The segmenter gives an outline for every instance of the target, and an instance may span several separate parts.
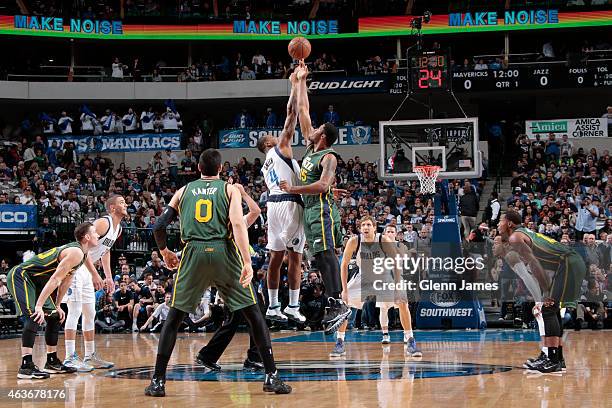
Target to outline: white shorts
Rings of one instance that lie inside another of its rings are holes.
[[[361,284],[362,285],[361,273],[358,273],[351,278],[347,283],[348,295],[348,306],[353,308],[362,309],[364,301],[362,298]],[[395,302],[376,302],[376,307],[382,307],[391,308],[395,307]]]
[[[81,302],[84,304],[95,303],[95,292],[92,279],[91,274],[84,264],[75,271],[70,287],[62,300],[62,303],[66,303],[71,301],[76,302]]]
[[[300,204],[290,201],[285,201],[281,202],[267,202],[268,226],[268,240],[267,249],[274,251],[282,251],[290,249],[298,253],[303,253],[306,239],[305,238],[303,219],[303,208]]]

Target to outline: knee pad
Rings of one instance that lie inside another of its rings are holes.
[[[83,306],[82,302],[71,301],[67,303],[68,307],[68,311],[65,324],[65,329],[70,330],[76,330],[78,325],[78,321],[82,314],[82,310]]]
[[[57,346],[58,340],[58,334],[60,326],[59,317],[58,313],[52,313],[45,318],[47,326],[45,330],[45,341],[48,346]]]
[[[92,331],[95,329],[95,307],[93,303],[88,303],[83,305],[82,310],[82,328],[83,332]]]
[[[545,333],[545,337],[561,337],[561,327],[559,323],[560,315],[559,317],[558,307],[544,307],[542,310],[542,316],[544,321]]]
[[[22,347],[32,348],[34,346],[35,340],[37,333],[40,328],[40,326],[29,317],[27,317],[24,326],[22,336]]]

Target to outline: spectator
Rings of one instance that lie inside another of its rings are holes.
[[[138,124],[136,114],[135,114],[133,109],[129,108],[127,113],[123,116],[122,121],[124,127],[124,131],[130,133],[132,133],[138,130]]]
[[[468,185],[464,187],[464,194],[460,198],[460,204],[461,218],[462,226],[464,230],[463,233],[466,238],[476,225],[476,216],[478,212],[478,198],[473,190],[472,186]]]
[[[123,81],[124,75],[124,68],[128,68],[127,67],[120,63],[119,58],[115,57],[113,62],[112,65],[112,72],[111,76],[114,81]]]
[[[152,73],[151,80],[153,82],[162,82],[163,80],[158,68],[155,68]]]
[[[83,134],[90,135],[94,134],[95,128],[97,124],[96,116],[90,112],[82,112],[80,116],[81,126],[81,133]]]
[[[128,290],[128,283],[122,280],[119,285],[119,290],[115,292],[113,296],[114,304],[114,308],[117,312],[117,319],[124,321],[125,325],[124,328],[126,329],[130,328],[127,326],[132,320],[132,315],[134,308],[134,297],[132,291]]]
[[[547,158],[551,160],[558,160],[560,155],[560,148],[559,143],[556,139],[556,138],[555,134],[551,132],[552,133],[549,133],[548,139],[546,143],[545,153]]]
[[[215,75],[213,71],[208,62],[204,62],[200,74],[202,80],[205,81],[214,81],[216,80]]]
[[[105,304],[101,310],[97,312],[96,316],[95,325],[99,332],[104,333],[112,333],[117,332],[125,328],[125,321],[118,319],[117,313],[113,310],[113,306],[110,304]]]
[[[603,304],[608,302],[607,295],[602,292],[600,287],[594,279],[589,279],[587,287],[587,292],[581,296],[580,302],[576,310],[576,318],[575,329],[580,330],[584,322],[591,323],[593,324],[593,329],[601,329],[604,327],[603,322],[607,317],[607,312]]]
[[[234,121],[234,127],[237,128],[250,128],[254,126],[253,120],[250,114],[248,113],[246,108],[243,108],[240,113],[235,116]]]
[[[165,149],[166,157],[166,167],[169,173],[169,178],[171,182],[176,183],[178,174],[178,158],[176,154],[170,149]]]
[[[329,105],[328,107],[328,111],[324,113],[323,120],[324,122],[328,122],[334,124],[332,125],[339,126],[340,124],[340,118],[338,113],[334,110],[334,106],[333,105]]]
[[[140,117],[142,131],[146,133],[150,133],[154,132],[155,113],[154,112],[152,107],[150,107],[145,111],[143,110]]]
[[[72,128],[71,124],[73,123],[73,119],[72,118],[68,116],[66,111],[62,111],[61,116],[58,121],[58,127],[60,131],[61,134],[72,134]]]
[[[240,80],[254,80],[256,79],[256,75],[249,67],[245,65],[242,69],[242,71],[240,75]]]
[[[599,213],[599,208],[592,203],[591,197],[587,196],[582,199],[578,198],[575,201],[578,212],[575,229],[576,229],[576,239],[582,239],[585,234],[594,234],[596,229],[596,224]],[[599,202],[598,198],[595,202]]]
[[[572,157],[573,153],[573,143],[569,141],[568,140],[568,136],[569,135],[565,134],[562,137],[562,141],[560,145],[560,153],[561,157]]]
[[[132,321],[132,332],[138,332],[139,316],[141,320],[146,320],[151,314],[153,310],[153,302],[154,304],[153,292],[147,282],[152,282],[152,276],[149,274],[145,274],[145,281],[141,287],[134,278],[130,280],[130,289],[132,290],[134,298],[134,305]]]
[[[475,70],[479,71],[483,70],[487,70],[488,68],[487,64],[485,64],[483,59],[479,59],[477,64],[475,64],[474,69]]]
[[[140,329],[140,332],[144,332],[149,326],[153,325],[150,332],[160,332],[168,316],[170,309],[170,304],[172,297],[171,293],[165,293],[165,302],[157,306],[155,310],[149,317],[145,323]],[[156,320],[154,325],[154,320]]]
[[[131,69],[132,77],[133,81],[139,82],[142,80],[141,73],[141,65],[139,61],[139,58],[135,58],[131,67]]]
[[[255,72],[255,73],[259,73],[263,72],[263,68],[266,63],[266,59],[258,49],[255,54],[252,58],[252,65]]]
[[[267,107],[266,114],[264,120],[265,126],[269,128],[273,128],[277,126],[277,118],[275,113],[273,112],[271,107]]]
[[[180,114],[174,111],[169,107],[167,107],[166,112],[162,115],[163,127],[163,131],[178,131],[179,127]]]
[[[487,223],[489,227],[495,227],[498,223],[500,218],[501,210],[501,206],[498,200],[498,193],[494,191],[491,194],[489,201],[485,209],[485,213],[482,219]]]
[[[151,275],[152,279],[158,280],[165,279],[170,276],[169,270],[165,268],[162,264],[161,258],[157,257],[151,261],[152,263],[144,269],[143,274],[144,276]]]
[[[123,133],[123,125],[121,121],[117,115],[109,109],[107,109],[104,116],[101,118],[102,130],[105,134],[119,133]]]

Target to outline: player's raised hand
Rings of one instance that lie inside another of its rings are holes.
[[[309,72],[308,71],[308,67],[305,65],[304,60],[300,60],[300,62],[299,66],[295,70],[298,80],[302,81],[306,80],[307,77]]]
[[[252,265],[249,263],[243,266],[240,278],[240,284],[245,288],[250,285],[251,281],[253,277],[253,272]]]
[[[171,251],[167,248],[163,249],[165,250],[160,251],[164,261],[165,262],[167,267],[172,270],[177,269],[179,262],[177,255],[173,252]]]
[[[299,68],[300,67],[296,68],[294,72],[290,74],[289,79],[292,84],[296,84],[298,82],[297,73]]]

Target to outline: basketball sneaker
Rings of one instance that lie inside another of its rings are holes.
[[[305,323],[306,319],[300,312],[299,310],[299,306],[287,306],[283,311],[283,312],[286,316],[288,318],[298,323]]]
[[[284,323],[286,323],[288,320],[287,316],[282,313],[281,310],[281,306],[282,305],[278,304],[274,306],[269,306],[266,312],[266,319],[273,321]]]
[[[422,357],[422,353],[420,349],[417,346],[414,337],[410,337],[408,340],[406,348],[406,354],[416,358],[421,357]]]
[[[390,344],[390,335],[388,333],[384,333],[382,337],[381,343],[384,344]]]
[[[154,376],[151,380],[150,384],[145,388],[145,396],[161,397],[165,397],[165,378],[158,378]]]
[[[277,394],[287,394],[291,393],[292,389],[290,385],[286,384],[282,381],[278,375],[278,371],[273,374],[265,374],[265,380],[263,386],[263,392],[273,392]]]
[[[93,371],[94,367],[88,364],[83,362],[79,357],[75,351],[73,355],[68,358],[64,360],[63,365],[67,367],[74,368],[79,372],[89,372]]]
[[[339,339],[337,339],[334,349],[330,352],[329,356],[332,357],[341,357],[346,355],[346,353],[345,344],[343,340]]]
[[[523,365],[523,368],[531,369],[533,365],[537,365],[543,359],[548,357],[546,355],[542,350],[539,356],[535,358],[531,358],[527,359]]]
[[[50,378],[50,374],[42,371],[32,362],[21,366],[18,372],[17,379],[46,379]]]
[[[535,364],[532,365],[531,370],[540,372],[541,373],[562,373],[561,368],[559,363],[555,363],[551,361],[548,357],[543,358],[537,365]]]
[[[329,305],[326,309],[324,319],[323,317],[322,324],[327,327],[325,329],[325,334],[328,335],[336,332],[341,325],[350,315],[351,311],[343,301],[339,299],[329,298]]]
[[[68,367],[63,364],[57,357],[53,358],[52,357],[47,359],[47,361],[43,369],[44,372],[51,374],[62,374],[73,373],[77,372],[77,369],[73,367]]]
[[[114,363],[107,361],[104,360],[98,357],[95,352],[90,355],[91,356],[86,356],[83,362],[90,365],[96,369],[106,369],[114,367]]]

